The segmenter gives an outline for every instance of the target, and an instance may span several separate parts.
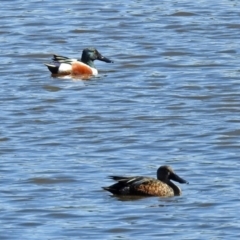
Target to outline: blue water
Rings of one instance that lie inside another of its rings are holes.
[[[238,239],[240,220],[238,212],[239,205],[240,147],[240,135],[239,32],[239,2],[227,0],[217,1],[117,1],[104,1],[93,3],[86,1],[18,1],[1,1],[0,16],[0,57],[1,63],[0,114],[0,239],[137,239]],[[107,175],[143,175],[155,177],[157,168],[161,165],[171,165],[178,175],[189,181],[190,185],[181,185],[183,196],[170,198],[158,198],[124,199],[112,196],[101,188],[112,184]],[[100,75],[89,80],[52,78],[44,63],[49,62],[53,53],[79,58],[83,48],[94,46],[105,56],[113,60],[114,64],[95,62]]]

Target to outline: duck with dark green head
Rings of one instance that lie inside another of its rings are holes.
[[[82,55],[80,60],[66,57],[58,55],[53,55],[52,62],[50,63],[45,64],[48,68],[51,73],[55,75],[92,75],[96,76],[98,74],[98,70],[96,68],[93,61],[98,60],[103,61],[108,63],[112,63],[113,61],[105,57],[99,53],[97,49],[93,48],[87,48],[83,50]]]

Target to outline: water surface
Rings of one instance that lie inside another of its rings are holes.
[[[214,1],[147,1],[103,1],[91,4],[87,1],[17,1],[3,1],[0,11],[0,57],[1,61],[0,116],[0,188],[1,196],[0,205],[1,239],[137,239],[239,239],[239,174],[240,137],[239,32],[239,2],[230,0]],[[179,197],[128,199],[114,197],[100,188],[112,183],[106,176],[114,174],[155,176],[157,168],[161,165],[171,165],[181,177],[189,181],[190,185],[181,185],[183,195]],[[88,81],[52,78],[44,63],[49,61],[53,53],[79,58],[84,47],[94,46],[105,56],[113,60],[114,64],[95,62],[100,74]]]

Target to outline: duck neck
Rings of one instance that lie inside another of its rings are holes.
[[[90,60],[87,62],[85,63],[92,68],[95,68],[94,62]]]
[[[81,61],[86,64],[92,68],[95,68],[94,62],[90,59],[86,58],[83,56],[82,55]]]
[[[181,189],[172,182],[170,181],[168,181],[168,185],[173,189],[174,193],[174,195],[178,196],[181,195]]]

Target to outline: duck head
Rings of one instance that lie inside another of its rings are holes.
[[[159,180],[167,183],[168,182],[171,180],[181,183],[188,183],[187,181],[177,175],[170,166],[161,166],[157,171],[157,177]]]
[[[83,50],[82,54],[81,61],[85,63],[93,62],[94,60],[98,60],[103,61],[109,63],[113,63],[113,61],[101,55],[97,50],[98,49],[92,48],[87,48]]]

